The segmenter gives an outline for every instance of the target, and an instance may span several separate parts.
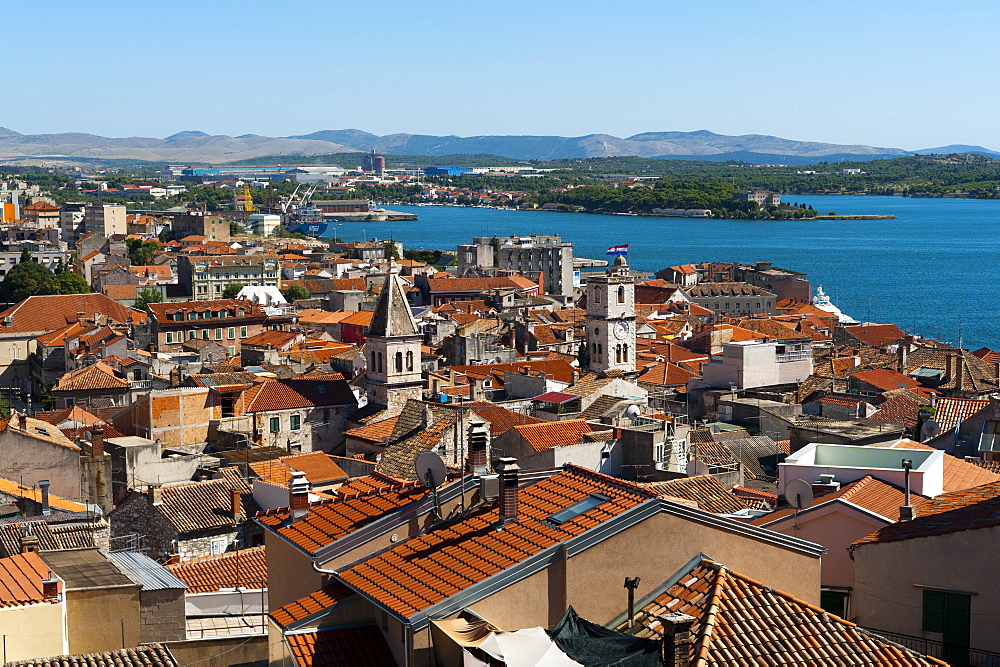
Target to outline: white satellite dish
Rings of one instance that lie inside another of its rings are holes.
[[[787,483],[784,493],[785,498],[789,505],[798,510],[802,510],[808,508],[814,500],[814,496],[811,484],[801,479],[795,479]]]
[[[640,415],[641,411],[638,406],[633,404],[628,406],[624,413],[626,417],[630,419],[634,419]]]
[[[921,440],[927,440],[933,438],[940,434],[940,426],[935,420],[926,420],[921,427]]]
[[[710,427],[709,429],[711,433],[716,434],[722,433],[721,432],[721,428],[717,423],[713,423]]]
[[[702,461],[698,460],[690,460],[686,467],[686,474],[690,477],[709,474],[708,466]]]
[[[444,461],[436,453],[427,451],[418,454],[415,460],[415,471],[417,479],[425,486],[429,488],[436,488],[444,483],[446,477]]]

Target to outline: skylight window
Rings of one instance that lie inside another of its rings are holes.
[[[612,500],[609,496],[595,493],[571,505],[548,516],[545,520],[553,524],[558,525],[568,522],[585,513],[603,504]]]

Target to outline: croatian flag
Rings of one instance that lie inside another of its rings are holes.
[[[628,243],[623,245],[618,245],[607,248],[607,255],[628,255]]]

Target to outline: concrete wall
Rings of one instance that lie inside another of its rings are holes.
[[[977,649],[1000,652],[1000,635],[997,631],[997,611],[1000,607],[1000,577],[996,576],[996,546],[1000,541],[1000,527],[990,527],[895,542],[862,544],[854,549],[854,609],[859,625],[942,641],[941,633],[923,632],[922,627],[923,589],[917,586],[935,587],[949,591],[971,593],[971,620],[970,645]]]
[[[203,667],[225,667],[268,660],[268,637],[264,634],[253,636],[241,635],[230,637],[169,642],[164,643],[176,660],[179,665],[191,665],[196,663]]]
[[[136,646],[140,640],[140,620],[139,585],[93,590],[67,590],[66,595],[69,640],[68,653],[78,654],[114,650]]]
[[[66,603],[42,603],[27,606],[0,609],[0,642],[3,652],[0,656],[4,663],[27,659],[67,654],[68,644],[66,638]]]
[[[51,482],[50,493],[71,500],[80,500],[82,495],[81,480],[80,450],[66,446],[23,435],[16,427],[16,420],[12,420],[12,425],[0,432],[0,468],[3,472],[3,477],[30,487],[45,479]]]

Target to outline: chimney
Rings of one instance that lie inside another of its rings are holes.
[[[49,494],[50,480],[42,480],[38,483],[41,493],[41,504],[42,508],[41,512],[43,516],[47,516],[51,514],[49,499]]]
[[[691,663],[691,651],[694,638],[690,628],[696,619],[691,616],[677,612],[659,616],[658,620],[661,626],[662,636],[662,664],[666,667],[688,667]]]
[[[835,475],[831,474],[821,474],[820,479],[811,485],[814,494],[819,494],[840,490],[840,483],[835,480]]]
[[[162,488],[158,485],[150,485],[147,489],[148,498],[150,503],[155,506],[162,504]]]
[[[239,489],[233,488],[230,492],[230,498],[231,502],[230,507],[234,522],[235,523],[243,521],[245,517],[243,510],[242,495]]]
[[[20,551],[22,554],[27,553],[35,553],[39,551],[39,538],[29,532],[29,527],[25,524],[22,528],[22,533],[20,537]]]
[[[291,521],[293,522],[305,517],[308,513],[309,497],[309,483],[304,472],[298,471],[294,471],[289,482],[289,503],[291,514]]]
[[[91,441],[92,445],[91,454],[92,457],[100,457],[104,455],[104,432],[101,426],[95,424],[91,432]]]
[[[489,436],[485,421],[478,419],[470,419],[468,438],[469,449],[468,460],[468,471],[479,477],[487,472],[488,459],[487,452]]]
[[[180,386],[180,373],[179,369],[171,369],[169,372],[169,377],[170,387],[174,388]]]
[[[899,521],[912,521],[915,517],[915,508],[911,505],[910,494],[910,472],[912,468],[912,460],[903,459],[900,464],[904,471],[904,504],[899,509]]]
[[[49,569],[47,578],[42,580],[42,588],[43,596],[46,601],[57,601],[59,598],[59,580],[54,576],[53,572]]]
[[[27,417],[25,413],[18,413],[18,420],[19,428],[23,431],[27,431]]]
[[[502,456],[499,460],[500,474],[500,517],[501,523],[507,523],[516,520],[518,515],[517,498],[518,494],[519,470],[516,458]]]
[[[959,351],[956,360],[957,371],[956,390],[961,391],[964,389],[965,359],[963,351]]]
[[[947,353],[946,358],[945,381],[949,382],[954,379],[954,362],[953,355]]]

